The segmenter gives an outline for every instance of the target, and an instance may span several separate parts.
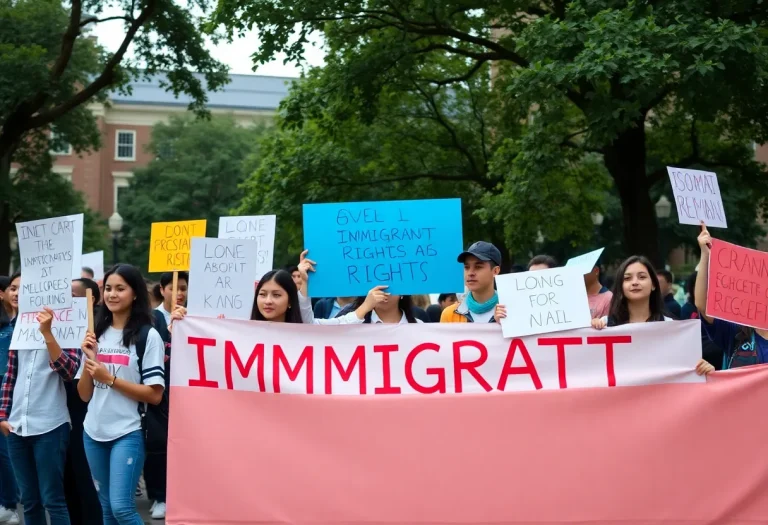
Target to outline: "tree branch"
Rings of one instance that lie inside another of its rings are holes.
[[[447,78],[439,80],[435,79],[425,79],[425,81],[431,84],[438,86],[444,86],[455,83],[462,82],[466,81],[473,77],[476,72],[487,62],[487,59],[481,59],[476,61],[475,65],[469,69],[466,73],[460,76]]]
[[[131,23],[134,19],[130,16],[114,16],[112,17],[108,17],[103,19],[99,19],[95,17],[92,17],[84,20],[80,23],[80,27],[83,27],[87,25],[92,23],[97,24],[105,22],[119,20],[123,20]]]
[[[80,105],[86,102],[99,92],[113,82],[115,70],[119,65],[137,32],[152,15],[156,6],[156,0],[148,0],[147,5],[137,18],[130,25],[121,45],[105,66],[101,74],[89,85],[68,100],[49,110],[35,115],[26,123],[25,130],[41,127],[50,123]]]

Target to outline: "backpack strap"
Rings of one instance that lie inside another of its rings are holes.
[[[138,334],[136,342],[136,350],[138,361],[138,365],[140,376],[142,375],[143,369],[143,358],[146,350],[146,346],[148,338],[148,334],[153,327],[150,323],[141,327]]]

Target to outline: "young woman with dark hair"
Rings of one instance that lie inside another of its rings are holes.
[[[631,256],[622,263],[617,270],[609,316],[592,320],[593,328],[600,330],[608,326],[616,326],[633,323],[674,321],[663,315],[664,306],[658,279],[653,266],[645,256]],[[696,372],[700,375],[705,375],[716,369],[704,359],[700,359],[696,366]]]
[[[628,258],[620,266],[617,271],[609,313],[607,317],[593,321],[593,327],[598,322],[604,321],[606,326],[615,326],[630,323],[664,321],[673,320],[663,315],[664,308],[659,281],[653,266],[646,257],[636,255]]]
[[[78,385],[79,396],[89,404],[84,424],[84,441],[86,453],[102,508],[105,524],[143,525],[143,521],[136,509],[135,491],[145,459],[144,441],[138,403],[157,404],[161,402],[164,389],[164,369],[165,345],[160,335],[152,325],[153,321],[146,285],[138,269],[130,265],[120,264],[107,271],[104,281],[104,301],[96,317],[95,333],[88,333],[82,347],[85,357]],[[137,346],[142,335],[146,335],[143,359],[140,367]]]

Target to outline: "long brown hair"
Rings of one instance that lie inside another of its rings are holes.
[[[628,267],[633,264],[639,263],[646,267],[652,281],[653,289],[649,298],[650,317],[645,322],[664,321],[663,308],[663,300],[661,294],[658,277],[652,264],[646,257],[639,255],[635,255],[630,257],[623,262],[617,270],[612,292],[613,296],[611,302],[608,323],[609,326],[623,325],[629,323],[629,312],[626,298],[623,289],[624,276]]]

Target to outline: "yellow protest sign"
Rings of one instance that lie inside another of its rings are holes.
[[[206,220],[151,223],[151,234],[149,260],[149,273],[176,271],[188,271],[190,267],[191,237],[206,237]]]

